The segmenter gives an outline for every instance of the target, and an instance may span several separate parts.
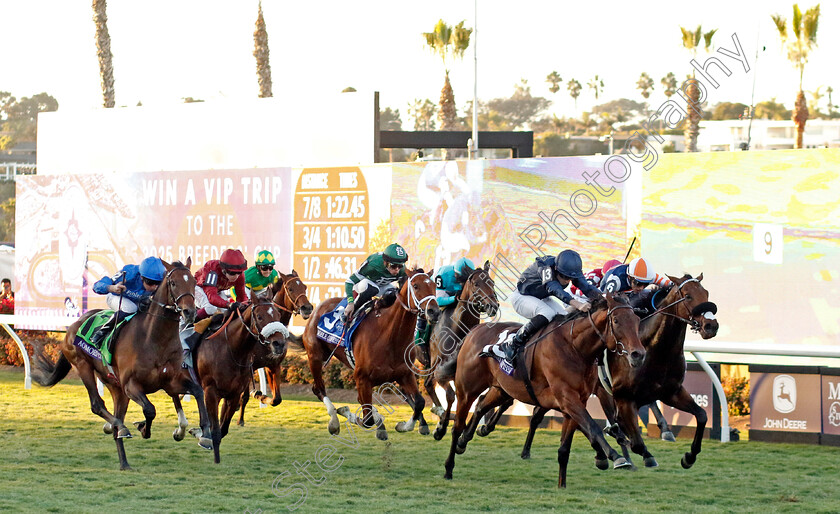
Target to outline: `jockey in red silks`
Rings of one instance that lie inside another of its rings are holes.
[[[196,282],[195,301],[197,310],[196,320],[204,319],[218,312],[225,312],[228,308],[239,309],[242,303],[248,303],[248,297],[245,290],[245,279],[243,274],[247,267],[247,261],[239,249],[227,249],[221,254],[220,259],[208,261],[195,275]],[[219,292],[229,290],[232,286],[238,301],[221,296]]]
[[[611,259],[605,263],[603,267],[594,269],[584,275],[584,278],[593,286],[600,289],[601,282],[604,276],[606,276],[609,271],[615,267],[621,265],[621,262],[616,259]],[[585,296],[575,285],[571,285],[570,290],[573,295],[580,296]]]

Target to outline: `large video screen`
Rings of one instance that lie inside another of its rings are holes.
[[[710,291],[710,300],[718,304],[720,329],[715,342],[834,345],[840,343],[840,172],[840,149],[785,151],[665,154],[656,166],[643,176],[642,252],[660,269],[676,276],[686,272],[696,276],[703,272],[703,285]]]

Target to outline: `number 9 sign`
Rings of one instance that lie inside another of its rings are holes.
[[[783,252],[783,227],[779,225],[758,223],[754,225],[753,234],[753,256],[755,261],[773,264],[782,264]]]

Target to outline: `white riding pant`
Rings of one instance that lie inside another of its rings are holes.
[[[529,320],[540,314],[550,321],[556,314],[566,314],[575,310],[575,309],[562,303],[550,296],[544,299],[539,299],[533,296],[523,295],[515,289],[511,295],[511,303],[515,311],[521,316]]]
[[[227,309],[218,307],[210,303],[202,287],[196,286],[195,291],[195,303],[196,311],[203,308],[208,315],[212,315],[216,313],[222,313],[227,312]],[[223,293],[221,290],[220,295]]]
[[[387,284],[383,286],[379,286],[375,283],[367,279],[363,279],[355,285],[352,290],[359,294],[372,287],[374,291],[374,295],[381,293],[388,289],[394,288],[396,287],[393,282]]]
[[[138,308],[137,304],[126,297],[123,297],[120,303],[120,296],[110,293],[106,297],[106,303],[110,309],[115,311],[119,310],[124,313],[129,314],[137,312]]]

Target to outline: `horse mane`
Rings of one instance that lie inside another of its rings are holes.
[[[185,265],[180,261],[175,261],[171,263],[171,265],[173,268],[174,269],[187,269]]]

